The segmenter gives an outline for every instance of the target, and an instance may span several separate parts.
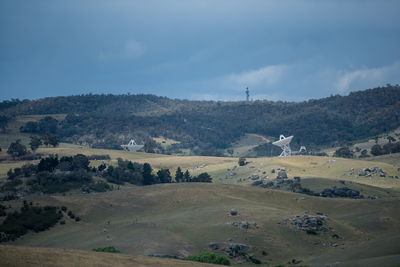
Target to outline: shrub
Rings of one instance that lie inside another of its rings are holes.
[[[109,155],[107,154],[103,154],[105,155],[92,155],[88,156],[88,159],[91,160],[109,160],[111,159]]]
[[[352,158],[353,158],[353,152],[347,147],[342,147],[338,149],[337,149],[334,154],[334,157]]]
[[[25,202],[20,212],[15,211],[15,212],[9,214],[0,227],[0,232],[3,232],[5,234],[0,240],[1,241],[5,241],[14,240],[20,236],[26,234],[28,230],[32,230],[38,232],[46,230],[57,223],[62,217],[62,214],[58,213],[56,207],[51,206],[39,207],[28,206]]]
[[[217,264],[224,265],[230,265],[230,261],[229,260],[226,256],[209,252],[205,252],[195,255],[191,255],[185,258],[187,260],[200,262]]]
[[[78,217],[75,217],[75,221],[78,222],[81,220],[80,217],[76,216]]]
[[[249,256],[250,261],[255,264],[260,264],[263,263],[259,260],[251,256]]]
[[[93,184],[89,184],[88,187],[92,190],[96,192],[104,192],[112,190],[111,186],[107,183],[102,181],[99,181]]]
[[[109,247],[98,248],[94,248],[93,251],[100,252],[116,253],[121,253],[121,251],[116,249],[114,246],[107,246]]]

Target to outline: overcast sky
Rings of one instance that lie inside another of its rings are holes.
[[[218,100],[245,100],[245,88],[249,87],[252,99],[297,101],[328,96],[334,94],[346,95],[351,91],[371,88],[389,83],[400,84],[400,0],[357,1],[347,0],[326,1],[210,0],[168,0],[156,1],[92,0],[67,1],[51,0],[0,0],[0,99],[25,98],[29,99],[50,96],[95,93],[149,93],[174,98]]]

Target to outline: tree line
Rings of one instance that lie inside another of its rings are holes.
[[[4,115],[10,117],[18,115],[64,113],[68,115],[61,121],[57,121],[53,118],[46,118],[36,122],[28,122],[20,129],[24,132],[39,133],[49,132],[57,135],[64,141],[75,143],[84,143],[93,147],[118,148],[121,143],[129,141],[132,137],[144,143],[151,136],[161,136],[180,141],[180,144],[173,145],[167,153],[173,153],[184,148],[190,148],[197,155],[218,155],[232,143],[248,132],[267,136],[294,135],[293,145],[305,145],[310,148],[331,145],[343,145],[350,141],[374,136],[394,129],[400,126],[400,86],[387,86],[351,93],[347,96],[337,95],[321,99],[295,103],[278,101],[227,102],[175,100],[149,95],[87,95],[47,98],[34,101],[23,101],[4,109]]]

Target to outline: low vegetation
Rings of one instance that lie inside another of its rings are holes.
[[[55,225],[63,216],[61,211],[57,207],[51,206],[46,206],[42,207],[38,206],[33,206],[32,203],[28,204],[25,200],[23,205],[19,212],[15,211],[11,213],[9,213],[4,221],[0,226],[0,242],[14,240],[19,237],[25,234],[30,230],[37,232],[43,231]]]
[[[199,254],[193,255],[191,255],[185,258],[186,260],[193,261],[201,262],[206,263],[210,263],[222,265],[230,265],[230,261],[229,260],[226,256],[214,253],[208,252],[204,252]]]
[[[116,253],[121,253],[121,251],[117,249],[113,246],[107,246],[109,247],[95,248],[94,247],[93,251],[100,252]]]

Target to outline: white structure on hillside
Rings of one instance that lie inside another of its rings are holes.
[[[284,157],[293,155],[292,154],[291,149],[289,145],[293,138],[293,136],[285,137],[284,135],[280,135],[280,136],[279,140],[272,143],[274,145],[279,146],[282,150],[282,152],[279,157]]]
[[[139,145],[135,142],[134,138],[133,140],[132,138],[128,144],[124,144],[120,146],[124,149],[124,150],[129,151],[135,152],[139,150],[145,146],[143,145]]]

